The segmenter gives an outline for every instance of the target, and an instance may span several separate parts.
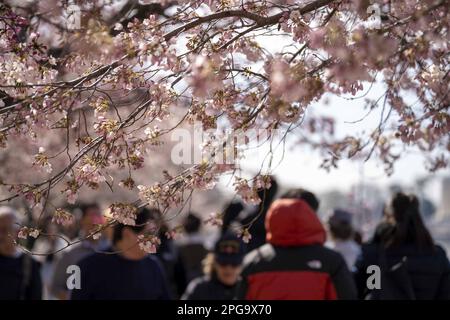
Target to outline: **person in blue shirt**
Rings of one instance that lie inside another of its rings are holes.
[[[67,287],[67,279],[71,275],[67,273],[67,268],[71,265],[75,265],[84,258],[92,254],[97,251],[105,250],[111,246],[110,242],[104,234],[98,239],[94,239],[93,237],[85,238],[94,228],[96,224],[103,224],[105,221],[100,206],[95,203],[90,203],[79,206],[81,213],[78,223],[80,227],[78,233],[80,239],[84,239],[83,241],[79,242],[67,249],[62,251],[55,264],[49,287],[51,295],[61,300],[67,300],[69,297],[69,291]]]
[[[79,264],[81,281],[79,289],[74,288],[71,292],[71,300],[167,300],[171,298],[169,292],[165,274],[162,266],[157,257],[148,254],[138,246],[138,236],[149,231],[152,225],[148,223],[151,218],[149,210],[145,209],[137,213],[136,225],[132,226],[120,224],[114,225],[112,247],[105,252],[97,252],[83,259]]]

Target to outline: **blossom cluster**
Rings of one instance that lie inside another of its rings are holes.
[[[67,211],[60,208],[57,208],[53,214],[52,221],[52,222],[63,226],[71,225],[74,221],[74,216],[70,213]]]
[[[156,253],[158,247],[161,243],[161,241],[157,236],[153,235],[149,234],[151,235],[139,235],[138,238],[138,242],[139,248],[145,252],[153,254]]]

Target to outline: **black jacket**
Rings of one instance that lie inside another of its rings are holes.
[[[404,245],[396,248],[389,248],[385,250],[385,264],[389,268],[397,264],[406,257],[405,268],[410,285],[414,294],[414,298],[418,300],[450,299],[450,264],[445,252],[440,246],[436,246],[432,249],[419,251],[414,245]],[[367,244],[362,247],[362,253],[355,265],[355,279],[358,289],[359,298],[365,298],[370,291],[367,288],[367,281],[369,274],[367,274],[367,268],[371,265],[380,265],[382,277],[381,278],[381,290],[383,290],[383,268],[380,264],[380,250],[378,244]]]
[[[40,273],[41,264],[26,254],[22,254],[18,257],[9,257],[0,255],[0,300],[40,300],[42,297],[42,283]]]
[[[235,297],[236,291],[236,286],[227,286],[223,284],[214,276],[205,276],[197,278],[191,281],[181,299],[184,300],[231,300]]]
[[[176,298],[180,297],[185,290],[187,285],[186,274],[185,268],[177,247],[172,239],[167,239],[167,237],[163,235],[160,236],[161,244],[158,249],[156,255],[161,262],[164,269],[171,294],[171,296]]]

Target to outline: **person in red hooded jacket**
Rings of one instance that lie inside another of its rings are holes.
[[[326,239],[326,231],[314,211],[303,199],[280,199],[273,202],[266,217],[265,222],[268,243],[248,253],[244,260],[243,269],[237,295],[237,299],[256,300],[322,300],[357,299],[357,292],[352,275],[348,269],[345,261],[341,255],[323,246]]]

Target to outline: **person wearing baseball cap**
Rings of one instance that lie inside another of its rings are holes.
[[[326,244],[327,247],[341,254],[344,258],[349,269],[352,270],[357,258],[361,252],[361,248],[354,240],[354,231],[352,223],[352,215],[350,212],[340,209],[334,209],[328,220],[328,229],[331,239]]]
[[[232,300],[236,293],[236,289],[245,252],[244,244],[241,239],[231,232],[227,232],[215,243],[214,251],[205,258],[204,265],[204,276],[194,279],[188,286],[186,291],[182,297],[182,300]]]

